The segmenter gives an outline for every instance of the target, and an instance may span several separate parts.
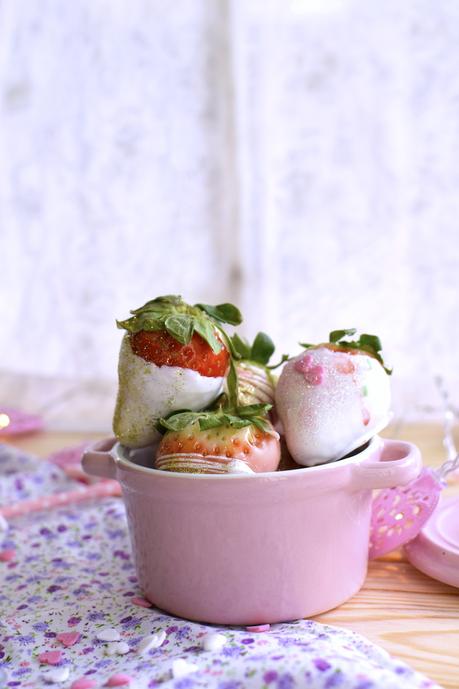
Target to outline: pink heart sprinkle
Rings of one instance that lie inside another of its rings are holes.
[[[264,625],[260,625],[248,626],[246,627],[246,631],[256,633],[268,631],[270,630],[270,624],[262,624]]]
[[[57,640],[61,642],[64,646],[68,647],[72,646],[79,641],[82,635],[78,632],[65,632],[57,634]]]
[[[147,608],[151,608],[153,604],[149,601],[143,598],[137,597],[135,597],[131,599],[132,603],[137,606]]]
[[[7,549],[0,551],[0,561],[6,562],[10,562],[16,558],[16,551],[13,549]]]
[[[95,680],[83,677],[74,681],[71,686],[71,689],[92,689],[97,686],[98,683]]]
[[[307,384],[315,386],[319,385],[323,382],[324,376],[324,368],[320,365],[313,365],[313,357],[309,354],[305,354],[302,358],[297,361],[294,366],[295,370],[303,374]]]
[[[62,658],[62,651],[58,650],[53,651],[47,651],[39,654],[38,658],[41,663],[52,665],[56,665],[59,664]]]
[[[309,354],[305,354],[302,358],[297,361],[294,366],[295,370],[301,373],[305,373],[311,369],[313,365],[313,357]]]
[[[109,678],[104,686],[112,687],[125,686],[129,685],[132,678],[125,674],[120,673],[113,675]]]

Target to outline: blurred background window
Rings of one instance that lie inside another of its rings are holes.
[[[191,302],[233,301],[243,309],[247,337],[262,329],[271,334],[281,352],[298,352],[298,341],[324,341],[331,329],[353,327],[379,335],[394,369],[395,412],[417,416],[440,403],[432,381],[442,373],[457,404],[459,321],[459,3],[453,0],[174,0],[0,0],[0,401],[45,412],[51,426],[73,429],[104,429],[109,425],[116,386],[116,359],[121,336],[113,322],[157,294],[178,293]]]

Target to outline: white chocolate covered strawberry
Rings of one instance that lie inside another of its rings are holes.
[[[155,467],[160,470],[188,473],[222,474],[271,472],[277,469],[281,457],[279,436],[266,417],[270,405],[251,405],[228,411],[218,410],[211,412],[180,412],[160,421],[158,425],[166,431],[157,450]]]
[[[179,409],[200,410],[208,406],[221,394],[230,359],[229,349],[225,343],[227,339],[220,324],[224,322],[235,324],[241,323],[240,313],[234,306],[227,304],[212,306],[201,304],[190,306],[177,296],[165,296],[152,300],[139,309],[132,311],[132,317],[122,322],[118,322],[118,326],[127,330],[121,345],[118,370],[119,378],[118,394],[113,423],[114,432],[120,442],[129,447],[140,447],[152,444],[160,437],[155,427],[157,420]]]
[[[251,345],[236,333],[230,338],[234,351],[240,358],[235,362],[238,381],[238,395],[240,404],[244,405],[261,404],[274,404],[274,396],[276,379],[272,371],[289,358],[283,354],[281,361],[275,366],[268,365],[275,348],[273,341],[265,332],[259,332]]]
[[[306,351],[288,362],[283,369],[276,388],[276,408],[283,427],[288,448],[294,460],[300,465],[311,466],[337,460],[361,446],[386,426],[390,418],[391,397],[388,373],[381,358],[381,345],[377,336],[363,335],[357,340],[349,340],[356,330],[342,330],[330,332],[330,342],[314,346],[305,345]]]

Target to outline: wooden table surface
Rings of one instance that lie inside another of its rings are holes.
[[[314,618],[321,622],[351,629],[360,633],[448,689],[459,689],[459,590],[436,581],[424,575],[411,566],[401,550],[370,563],[367,579],[362,589],[353,599],[334,610]],[[440,425],[430,424],[398,425],[386,430],[384,436],[413,441],[421,448],[425,464],[437,466],[445,460],[445,451],[442,444],[442,429]],[[87,438],[98,438],[102,436],[64,433],[45,433],[38,435],[17,439],[13,444],[44,458],[48,453],[69,445],[76,444]],[[459,494],[459,479],[445,490],[446,494]]]

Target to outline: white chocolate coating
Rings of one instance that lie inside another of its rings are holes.
[[[133,353],[128,334],[125,334],[121,345],[118,370],[119,382],[118,394],[113,424],[114,433],[121,443],[129,447],[141,447],[154,444],[159,435],[155,428],[156,421],[176,410],[187,409],[198,411],[208,406],[222,392],[224,377],[206,377],[193,370],[177,367],[155,365]]]
[[[227,472],[233,474],[256,474],[253,470],[247,463],[242,460],[238,459],[232,459],[227,465]]]
[[[274,377],[263,367],[247,361],[241,361],[236,364],[239,386],[239,402],[241,405],[262,404],[274,404]]]
[[[386,426],[390,418],[390,407],[391,401],[389,377],[377,360],[363,353],[352,353],[337,351],[325,346],[319,346],[308,350],[286,364],[279,379],[276,389],[276,409],[282,423],[288,448],[294,460],[300,465],[311,466],[337,460],[362,445]]]

